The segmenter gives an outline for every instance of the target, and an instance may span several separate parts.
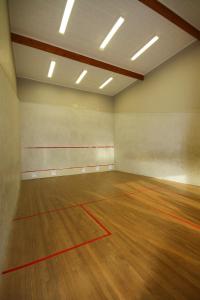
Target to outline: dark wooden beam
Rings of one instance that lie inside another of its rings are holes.
[[[169,8],[158,1],[156,0],[137,0],[139,1],[150,8],[158,13],[173,23],[177,26],[197,39],[199,39],[200,41],[200,31],[182,18],[171,10]]]
[[[144,79],[144,75],[125,69],[94,59],[65,49],[49,44],[24,36],[15,33],[11,33],[11,38],[13,42],[17,43],[31,47],[60,56],[90,65],[106,70],[126,76],[142,80]]]

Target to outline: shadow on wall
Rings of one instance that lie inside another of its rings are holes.
[[[187,183],[191,183],[196,185],[200,185],[200,113],[195,113],[197,114],[190,114],[188,117],[188,125],[186,131],[185,143],[183,151],[184,153],[184,168],[185,182]]]
[[[168,171],[169,174],[164,176],[163,179],[171,180],[188,184],[200,185],[200,121],[199,123],[200,117],[200,113],[181,113],[179,114],[182,119],[180,126],[181,132],[181,136],[182,134],[181,141],[176,141],[181,144],[179,150],[176,155],[172,155],[171,159],[168,161],[170,168]],[[177,165],[177,171],[173,169],[173,165]],[[175,130],[176,132],[176,127],[171,133],[172,136]],[[161,156],[164,162],[166,160]]]
[[[200,132],[199,113],[194,113],[124,113],[117,117],[116,128],[118,134],[116,146],[117,150],[116,156],[117,158],[117,169],[131,173],[149,176],[191,184],[200,185],[200,176],[199,172],[200,162]]]
[[[115,132],[116,166],[118,170],[143,175],[197,185],[200,185],[200,124],[199,120],[200,110],[200,79],[199,75],[200,51],[199,43],[195,43],[155,70],[147,76],[145,81],[137,83],[124,91],[116,97],[115,106]]]

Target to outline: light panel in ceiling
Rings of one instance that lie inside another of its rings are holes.
[[[64,34],[66,30],[67,26],[70,16],[75,0],[67,0],[65,8],[62,19],[59,30],[59,33]]]
[[[67,35],[61,35],[58,31],[58,26],[63,16],[63,9],[66,4],[66,0],[50,0],[46,1],[40,0],[35,1],[19,0],[10,0],[9,2],[11,21],[11,31],[27,36],[88,56],[127,69],[140,73],[145,74],[151,71],[165,61],[179,52],[190,44],[195,41],[195,39],[173,24],[138,1],[128,0],[111,0],[107,1],[91,0],[78,1],[75,6],[73,1],[68,0],[67,3],[71,3],[71,8],[68,12],[68,18],[64,20],[70,21],[67,28]],[[89,91],[98,92],[109,95],[114,95],[136,80],[130,78],[99,69],[66,59],[26,47],[14,45],[18,77],[19,76],[30,78],[40,81],[50,80],[42,72],[48,69],[47,63],[54,59],[57,64],[51,83],[78,88]],[[165,4],[175,9],[178,14],[180,10],[188,20],[192,23],[188,16],[192,13],[200,23],[200,4],[199,0],[194,0],[189,9],[183,9],[182,6],[189,7],[190,0],[160,0]],[[105,33],[115,23],[119,16],[123,16],[126,21],[116,36],[109,45],[106,51],[99,51],[99,46],[105,37]],[[157,43],[147,51],[138,60],[131,61],[130,58],[153,34],[160,37],[159,43]],[[78,86],[76,83],[78,75],[86,68],[88,71],[87,76]],[[104,89],[99,89],[99,85],[110,77],[114,77],[113,82]],[[37,69],[38,64],[42,70]],[[60,66],[59,61],[64,67]]]
[[[53,75],[54,70],[56,63],[55,61],[51,61],[50,64],[48,73],[47,77],[48,75],[48,78],[51,78]]]
[[[159,37],[158,36],[154,36],[150,41],[146,43],[143,47],[134,54],[131,59],[132,61],[136,59],[141,55],[149,48],[157,41],[158,41]]]
[[[80,83],[83,79],[87,73],[87,70],[83,70],[76,81],[76,84],[80,84]]]
[[[194,38],[138,1],[128,0],[111,0],[107,1],[91,0],[78,1],[73,8],[73,12],[70,17],[70,23],[66,36],[59,34],[57,29],[63,14],[63,8],[65,4],[65,0],[50,0],[46,1],[40,0],[35,1],[19,0],[10,0],[11,20],[11,25],[12,31],[20,34],[29,36],[58,46],[76,52],[140,73],[146,74],[177,53],[193,42]],[[99,51],[99,46],[105,37],[105,33],[115,23],[119,16],[123,16],[126,21],[110,44],[106,51]],[[151,49],[143,54],[142,58],[133,62],[129,61],[132,54],[148,41],[152,34],[160,36],[160,41]]]
[[[113,77],[108,78],[103,84],[102,82],[102,85],[98,88],[101,89],[102,89],[106,87],[113,79]]]
[[[123,17],[119,17],[119,18],[113,26],[112,28],[106,36],[102,43],[101,42],[100,48],[101,50],[105,49],[105,48],[113,37],[118,30],[124,22],[124,18]]]
[[[121,91],[132,83],[136,81],[136,79],[114,73],[91,66],[62,57],[58,56],[39,50],[29,47],[17,44],[14,43],[14,56],[16,64],[16,68],[17,76],[19,77],[31,79],[42,82],[59,85],[91,92],[100,93],[106,95],[112,96],[116,94]],[[53,78],[48,78],[47,74],[49,67],[49,62],[52,60],[56,62],[56,67],[53,74]],[[99,86],[109,77],[113,77],[112,85],[111,83],[104,89],[99,90]],[[82,72],[83,70],[87,70],[87,76],[77,86],[76,82],[78,77]]]

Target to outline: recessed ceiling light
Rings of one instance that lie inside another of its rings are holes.
[[[117,31],[123,23],[124,22],[124,18],[123,17],[119,17],[119,18],[112,28],[103,41],[100,46],[100,49],[104,49],[112,38]]]
[[[111,77],[105,81],[99,88],[100,89],[102,89],[114,79]]]
[[[82,72],[76,81],[76,84],[79,84],[87,73],[87,70],[83,70]]]
[[[67,1],[63,15],[59,31],[59,33],[64,34],[66,30],[66,29],[69,19],[71,13],[75,0],[67,0]]]
[[[51,78],[53,74],[56,62],[55,61],[51,61],[48,73],[48,78]]]
[[[139,51],[135,53],[131,59],[131,60],[135,60],[136,59],[142,54],[151,46],[160,38],[158,36],[154,36],[149,42],[142,47]]]

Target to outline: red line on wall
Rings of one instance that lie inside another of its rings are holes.
[[[58,170],[73,169],[91,168],[96,167],[111,166],[115,164],[98,164],[100,165],[96,165],[80,166],[68,167],[62,168],[58,168],[46,169],[30,170],[20,172],[23,174],[26,173],[35,172],[39,172],[54,171]]]
[[[2,275],[4,275],[8,273],[14,272],[24,268],[29,267],[31,266],[47,260],[62,254],[70,251],[87,245],[95,242],[111,235],[112,233],[95,217],[89,210],[84,207],[84,205],[79,205],[80,208],[106,233],[100,236],[89,240],[64,249],[43,257],[29,262],[22,265],[17,266],[12,268],[10,268],[2,272]]]
[[[78,149],[83,148],[88,149],[93,148],[91,149],[102,148],[113,148],[115,147],[110,145],[104,146],[93,146],[95,145],[87,146],[88,145],[84,146],[81,145],[75,146],[68,145],[64,146],[60,146],[54,145],[56,146],[28,146],[23,148],[28,149],[64,149],[62,148],[67,149]]]

